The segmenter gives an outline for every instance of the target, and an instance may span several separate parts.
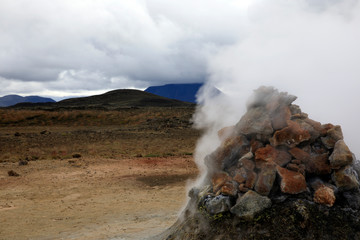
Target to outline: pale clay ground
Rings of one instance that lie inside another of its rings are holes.
[[[0,239],[87,239],[144,239],[162,232],[176,221],[179,212],[187,201],[186,190],[186,184],[198,174],[192,156],[186,157],[150,158],[114,159],[85,158],[66,160],[45,160],[31,161],[27,166],[20,166],[16,163],[0,162]],[[8,177],[8,170],[14,170],[19,173],[19,177]]]

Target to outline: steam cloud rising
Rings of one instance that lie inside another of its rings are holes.
[[[330,122],[342,126],[345,141],[356,156],[360,157],[360,149],[358,141],[360,134],[359,124],[360,114],[357,105],[360,101],[360,69],[358,65],[360,61],[360,49],[358,45],[360,37],[360,4],[356,1],[332,1],[314,6],[307,1],[256,1],[249,8],[247,21],[242,30],[244,34],[243,38],[233,45],[222,48],[209,62],[208,72],[210,77],[207,82],[208,86],[214,85],[221,89],[228,96],[211,97],[206,86],[197,98],[204,103],[198,110],[194,118],[196,127],[205,129],[206,133],[198,143],[196,154],[196,158],[200,166],[206,154],[210,153],[218,146],[217,131],[223,127],[235,124],[245,112],[246,101],[255,89],[262,85],[273,86],[281,91],[285,91],[299,98],[294,102],[312,118],[324,124]]]

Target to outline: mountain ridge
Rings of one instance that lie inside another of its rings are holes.
[[[24,97],[19,95],[13,94],[9,94],[11,95],[6,95],[2,97],[0,97],[0,107],[6,107],[14,105],[19,103],[28,102],[36,103],[47,102],[54,102],[56,101],[51,98],[47,98],[38,96],[26,96]]]
[[[127,89],[116,89],[102,94],[84,97],[74,98],[65,99],[58,102],[48,103],[20,103],[10,107],[17,109],[22,108],[47,109],[49,110],[62,108],[67,109],[96,109],[113,110],[119,108],[146,107],[187,107],[194,106],[194,104],[177,100],[167,98],[143,91],[139,90]]]

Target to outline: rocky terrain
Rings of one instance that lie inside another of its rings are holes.
[[[159,239],[360,239],[360,216],[359,163],[345,143],[340,125],[322,124],[309,118],[307,114],[302,112],[299,106],[293,104],[295,97],[268,87],[257,88],[248,104],[246,113],[235,126],[228,127],[219,131],[219,137],[222,141],[221,145],[204,159],[208,171],[202,184],[193,188],[189,193],[191,199],[178,222],[166,232],[158,236]]]

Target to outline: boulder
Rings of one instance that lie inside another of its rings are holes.
[[[271,201],[268,197],[259,195],[259,194],[251,190],[248,190],[243,196],[239,197],[235,205],[230,209],[231,213],[235,214],[238,217],[243,218],[249,220],[253,219],[256,214],[261,212],[265,209],[271,207]]]
[[[307,189],[306,181],[304,175],[298,172],[288,170],[279,166],[276,167],[276,168],[280,178],[280,188],[282,192],[292,194],[297,194],[306,191]]]
[[[344,140],[339,140],[335,143],[333,153],[329,156],[330,164],[331,168],[336,169],[338,169],[344,166],[349,165],[354,161],[353,156],[347,145],[345,144]]]

